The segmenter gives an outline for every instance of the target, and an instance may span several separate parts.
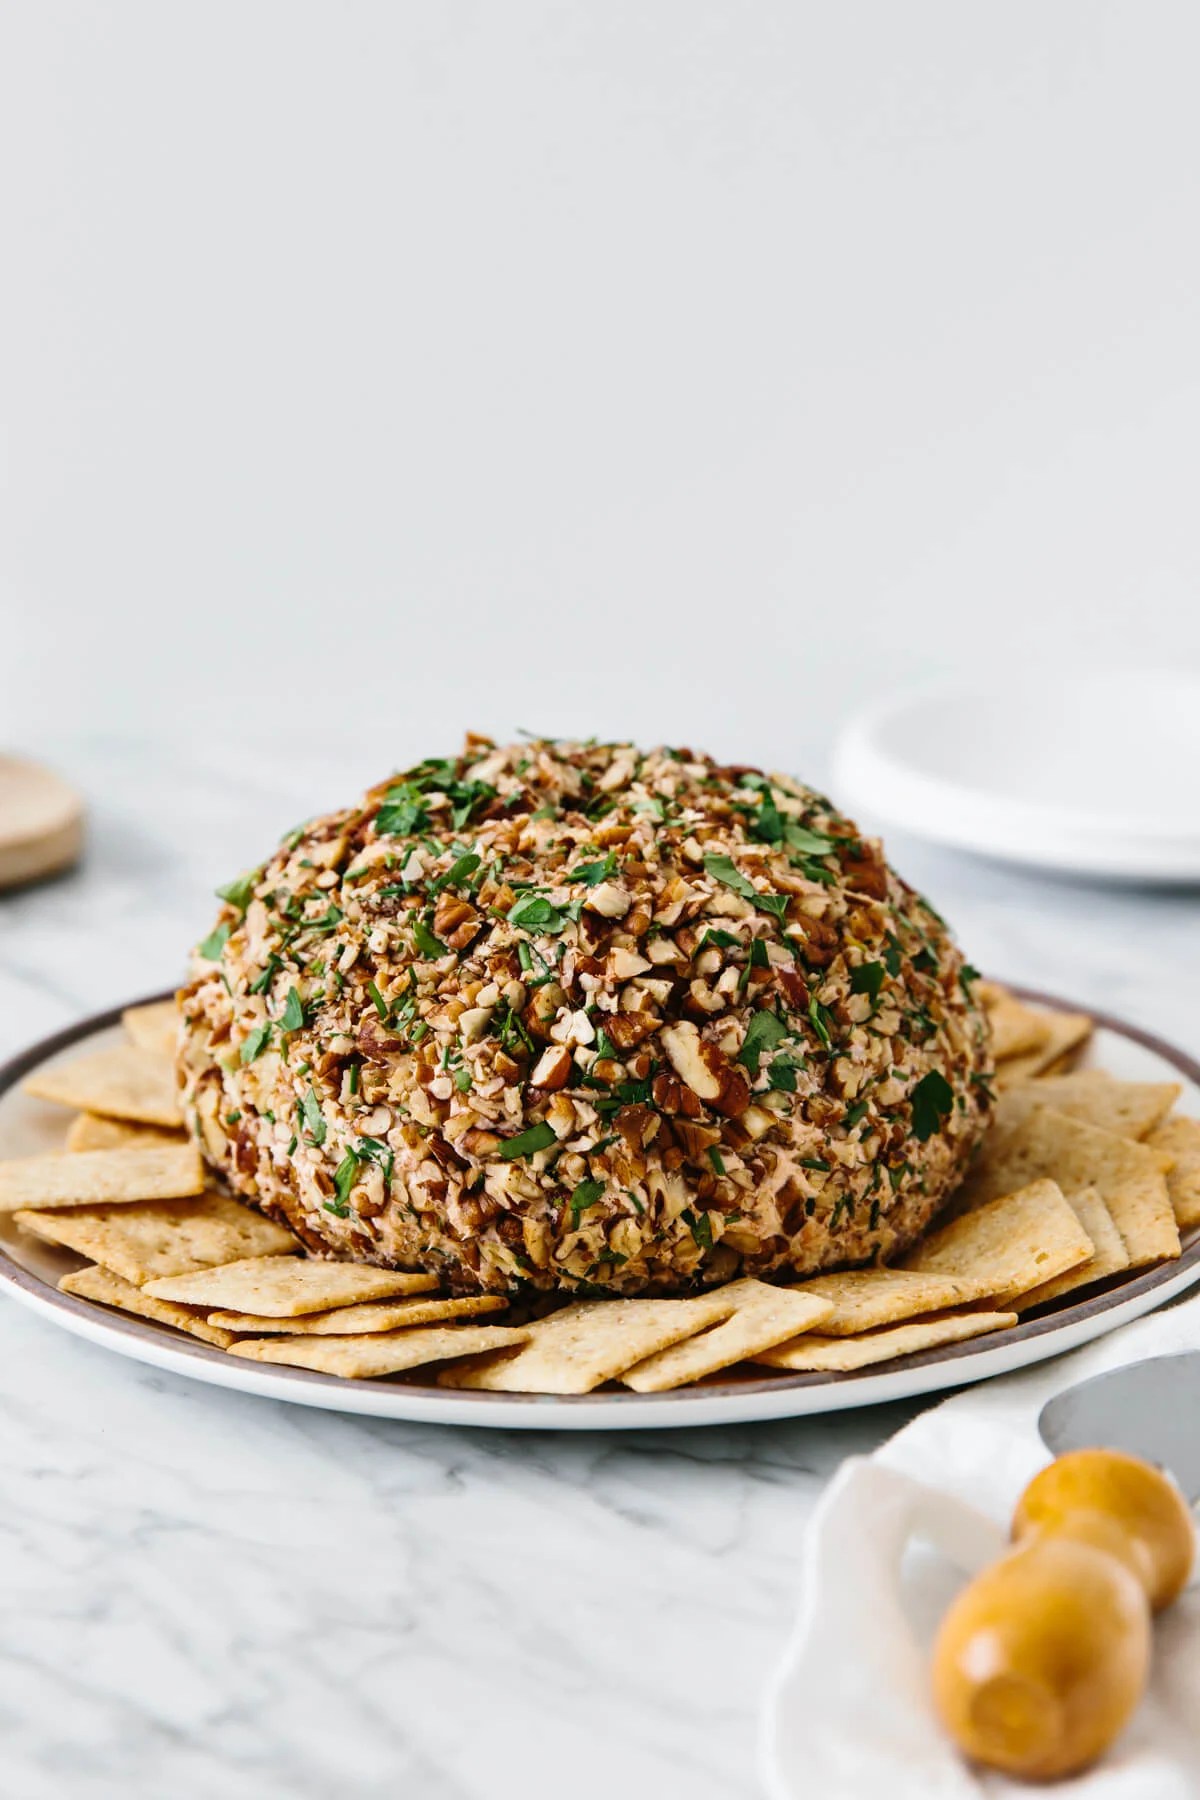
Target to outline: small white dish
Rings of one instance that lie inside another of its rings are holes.
[[[611,1388],[577,1398],[490,1393],[436,1387],[431,1377],[355,1380],[239,1359],[173,1330],[58,1291],[57,1279],[84,1260],[22,1232],[9,1215],[0,1215],[0,1294],[23,1304],[51,1322],[118,1354],[205,1382],[268,1398],[333,1410],[415,1422],[544,1430],[617,1430],[727,1424],[793,1417],[864,1406],[950,1389],[1047,1359],[1106,1333],[1155,1308],[1200,1280],[1200,1231],[1189,1233],[1180,1260],[1133,1273],[1025,1320],[1010,1330],[898,1359],[890,1365],[849,1374],[789,1374],[769,1372],[647,1396]],[[0,1158],[61,1148],[68,1114],[23,1092],[19,1084],[35,1068],[122,1040],[119,1009],[59,1033],[0,1069]],[[1181,1081],[1181,1110],[1200,1115],[1200,1067],[1182,1053],[1116,1020],[1100,1019],[1084,1059],[1125,1079]]]
[[[942,685],[887,702],[852,721],[841,735],[834,757],[834,792],[841,805],[936,842],[1061,873],[1150,883],[1200,883],[1200,673],[1116,671],[1022,677],[988,684]]]

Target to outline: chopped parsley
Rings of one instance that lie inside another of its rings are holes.
[[[754,901],[758,908],[775,918],[780,925],[784,923],[790,898],[788,894],[771,894],[755,892]]]
[[[284,1010],[280,1019],[281,1029],[290,1033],[303,1029],[307,1023],[305,1007],[294,985],[289,990]]]
[[[574,1226],[578,1226],[581,1213],[600,1201],[605,1191],[605,1183],[598,1180],[585,1180],[577,1185],[571,1195],[568,1203]]]
[[[319,1105],[314,1089],[311,1085],[300,1103],[300,1115],[314,1145],[320,1146],[324,1143],[327,1131],[327,1126]]]
[[[411,835],[429,823],[423,795],[418,788],[409,782],[402,782],[389,787],[376,817],[376,831],[382,835]]]
[[[697,1212],[687,1209],[681,1214],[687,1224],[695,1242],[702,1249],[712,1248],[713,1240],[711,1218],[706,1211]]]
[[[340,1217],[347,1217],[349,1212],[349,1195],[356,1181],[360,1158],[353,1149],[348,1149],[334,1175],[336,1202],[325,1201],[325,1209]]]
[[[853,993],[868,995],[873,1004],[877,1001],[885,979],[886,971],[883,963],[871,961],[863,963],[852,969],[850,977],[850,988]]]
[[[529,1156],[554,1145],[557,1141],[553,1128],[543,1120],[500,1144],[497,1153],[502,1160],[512,1160]]]
[[[758,902],[761,898],[748,878],[739,871],[729,856],[708,856],[704,860],[704,866],[707,873],[743,897]]]
[[[436,959],[447,955],[447,947],[434,934],[425,921],[418,918],[412,926],[414,941],[417,949],[425,958]]]
[[[508,916],[509,923],[526,930],[547,932],[552,934],[561,932],[566,922],[566,915],[543,896],[528,893],[520,896],[510,909]]]
[[[394,1152],[386,1143],[371,1137],[364,1137],[359,1140],[358,1155],[374,1161],[382,1170],[385,1183],[390,1183],[394,1162]]]
[[[197,955],[211,962],[216,962],[220,960],[231,931],[229,923],[222,923],[215,928],[198,947]]]
[[[254,888],[262,872],[260,866],[239,876],[225,886],[216,890],[217,896],[236,908],[241,914],[245,913],[253,896]]]
[[[273,1025],[268,1021],[258,1025],[247,1035],[240,1048],[240,1061],[244,1064],[251,1063],[262,1053],[269,1043]]]
[[[939,1132],[943,1121],[953,1109],[954,1099],[953,1089],[939,1070],[930,1070],[915,1086],[910,1095],[914,1136],[920,1141],[925,1141]]]
[[[584,883],[589,887],[593,887],[612,877],[616,873],[617,862],[615,852],[610,850],[601,861],[581,864],[573,870],[569,871],[567,879]]]
[[[752,1074],[757,1074],[763,1054],[773,1049],[790,1035],[788,1027],[777,1015],[766,1009],[761,1009],[754,1014],[749,1023],[743,1043],[736,1060],[750,1070]]]
[[[276,973],[282,966],[282,959],[273,951],[268,957],[267,963],[259,975],[250,985],[249,992],[255,994],[264,992],[270,985]]]
[[[802,1060],[786,1056],[775,1059],[768,1067],[768,1083],[771,1090],[793,1093],[797,1090],[796,1075],[804,1066]]]
[[[469,879],[481,866],[482,858],[478,853],[470,852],[459,857],[447,872],[430,885],[430,893],[440,892],[444,888],[459,885]]]

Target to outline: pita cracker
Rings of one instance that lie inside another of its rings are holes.
[[[245,1259],[188,1274],[156,1279],[147,1285],[153,1296],[207,1308],[285,1318],[323,1311],[339,1306],[427,1291],[437,1285],[435,1277],[345,1262],[270,1257]]]
[[[67,1134],[65,1147],[70,1153],[132,1145],[177,1144],[183,1141],[182,1133],[105,1117],[82,1111],[72,1122]]]
[[[1151,1132],[1146,1141],[1147,1146],[1172,1158],[1172,1166],[1166,1176],[1168,1192],[1179,1229],[1188,1230],[1200,1223],[1200,1121],[1181,1115],[1168,1118]]]
[[[1038,1106],[1048,1106],[1077,1120],[1134,1140],[1143,1140],[1167,1115],[1182,1091],[1179,1084],[1121,1081],[1099,1070],[1082,1070],[1059,1076],[1045,1076],[1008,1088],[999,1096],[993,1120],[993,1130],[1013,1129]]]
[[[772,1367],[796,1371],[846,1372],[1011,1327],[1019,1322],[1016,1312],[980,1311],[919,1320],[881,1329],[856,1337],[834,1337],[809,1333],[758,1355],[752,1360]]]
[[[184,1125],[173,1067],[169,1061],[132,1044],[120,1044],[64,1064],[39,1068],[22,1083],[26,1093],[80,1110],[171,1128]]]
[[[905,1325],[888,1325],[877,1332],[867,1332],[861,1337],[823,1337],[817,1331],[755,1356],[754,1361],[776,1368],[844,1373],[876,1363],[891,1363],[900,1355],[913,1355],[920,1350],[936,1350],[943,1345],[956,1345],[968,1337],[981,1337],[988,1332],[1004,1332],[1017,1322],[1015,1312],[953,1312],[944,1318],[914,1319]]]
[[[1026,1053],[1012,1056],[997,1064],[995,1079],[997,1088],[1002,1090],[1031,1079],[1078,1050],[1093,1031],[1093,1021],[1088,1015],[1047,1011],[1043,1015],[1047,1023],[1047,1036],[1038,1048]]]
[[[997,1062],[1019,1055],[1038,1051],[1048,1041],[1049,1029],[1045,1014],[1029,1007],[1005,990],[988,987],[981,996],[992,1028],[993,1053]]]
[[[972,1206],[1041,1178],[1051,1178],[1067,1191],[1094,1186],[1100,1193],[1129,1250],[1131,1268],[1180,1255],[1179,1235],[1162,1167],[1165,1155],[1160,1149],[1132,1141],[1047,1108],[1038,1108],[1011,1131],[995,1133],[984,1140],[982,1152],[963,1187],[961,1204]]]
[[[834,1311],[821,1322],[821,1336],[852,1336],[921,1315],[971,1303],[989,1297],[992,1291],[986,1280],[966,1276],[881,1267],[817,1276],[798,1285],[796,1291],[833,1302]]]
[[[175,1199],[203,1193],[205,1181],[204,1165],[196,1147],[183,1143],[177,1145],[129,1146],[75,1153],[59,1152],[0,1163],[0,1212],[105,1203],[120,1204],[156,1199]]]
[[[202,1315],[168,1302],[153,1299],[142,1290],[110,1271],[93,1265],[62,1277],[58,1284],[60,1291],[93,1301],[173,1327],[222,1348],[227,1348],[234,1341],[233,1334],[211,1325]]]
[[[174,998],[127,1009],[122,1013],[122,1022],[132,1042],[139,1047],[161,1058],[174,1060],[180,1021],[180,1013]]]
[[[264,1362],[292,1365],[349,1378],[381,1377],[426,1364],[518,1344],[527,1336],[526,1329],[463,1325],[425,1328],[344,1338],[330,1337],[291,1337],[241,1340],[230,1347],[230,1354]]]
[[[903,1268],[971,1277],[985,1282],[991,1295],[998,1301],[1007,1300],[1086,1262],[1093,1253],[1093,1244],[1055,1181],[1041,1178],[1014,1192],[1004,1194],[955,1219],[935,1231],[902,1262]]]
[[[1093,1255],[1085,1263],[1014,1298],[1012,1304],[1023,1312],[1127,1269],[1130,1261],[1129,1252],[1099,1192],[1094,1188],[1084,1188],[1068,1194],[1067,1199],[1093,1243]]]
[[[832,1302],[809,1297],[799,1290],[778,1288],[748,1278],[729,1284],[724,1293],[737,1296],[737,1309],[725,1320],[684,1341],[656,1353],[623,1372],[621,1380],[637,1393],[653,1393],[680,1387],[754,1357],[757,1353],[809,1329],[833,1312]]]
[[[404,1327],[505,1311],[510,1303],[500,1295],[480,1295],[446,1299],[435,1295],[350,1305],[327,1311],[282,1319],[230,1311],[211,1311],[207,1316],[210,1323],[229,1332],[257,1335],[279,1333],[295,1335],[355,1336],[400,1329]]]
[[[230,1198],[209,1192],[198,1199],[82,1208],[47,1213],[19,1212],[15,1222],[38,1237],[87,1256],[138,1287],[157,1277],[180,1274],[241,1259],[293,1254],[303,1248],[288,1230]]]
[[[731,1315],[739,1302],[731,1284],[704,1294],[682,1299],[618,1299],[577,1302],[530,1325],[526,1344],[517,1354],[446,1372],[438,1379],[445,1385],[494,1391],[575,1394],[588,1393],[648,1357]]]

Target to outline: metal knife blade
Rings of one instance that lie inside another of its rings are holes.
[[[1172,1474],[1192,1505],[1200,1501],[1200,1350],[1150,1359],[1099,1374],[1057,1395],[1044,1406],[1039,1417],[1039,1431],[1048,1448],[1056,1455],[1076,1448],[1099,1447],[1122,1450],[1164,1467]]]

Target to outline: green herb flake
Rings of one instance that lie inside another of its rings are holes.
[[[616,873],[617,861],[615,852],[610,850],[602,860],[583,864],[568,872],[567,879],[572,881],[581,882],[590,887],[594,887],[611,878]]]
[[[803,1067],[803,1063],[791,1057],[781,1057],[770,1063],[768,1071],[768,1085],[771,1090],[789,1093],[795,1093],[797,1089],[796,1075]]]
[[[754,897],[756,907],[773,917],[781,927],[785,921],[790,898],[787,894],[778,894],[756,893]]]
[[[376,816],[376,830],[379,835],[412,835],[429,822],[423,796],[418,788],[407,782],[401,782],[390,787]]]
[[[368,982],[367,987],[368,994],[381,1021],[386,1023],[388,1019],[388,1007],[381,994],[376,981],[373,979]]]
[[[198,947],[197,954],[202,958],[210,962],[216,962],[220,960],[231,931],[229,923],[222,923],[215,928]]]
[[[713,1245],[712,1225],[710,1215],[706,1211],[694,1212],[689,1209],[684,1211],[682,1216],[687,1224],[697,1246],[703,1249],[710,1249]]]
[[[883,963],[871,961],[863,963],[852,969],[850,976],[850,988],[853,993],[868,995],[873,1004],[877,1001],[885,979],[886,971]]]
[[[605,1192],[605,1183],[598,1180],[584,1180],[577,1185],[571,1195],[568,1203],[573,1223],[578,1228],[580,1215],[600,1200]]]
[[[722,1176],[726,1175],[726,1167],[718,1145],[710,1145],[708,1149],[708,1156],[713,1168],[717,1175]]]
[[[335,1172],[334,1179],[337,1202],[325,1202],[325,1208],[339,1217],[346,1217],[349,1213],[349,1195],[357,1179],[359,1158],[355,1151],[350,1149],[346,1153]]]
[[[542,1121],[500,1144],[497,1153],[502,1160],[512,1160],[533,1155],[556,1144],[557,1139],[553,1129],[547,1122]]]
[[[270,985],[276,973],[282,966],[282,960],[273,952],[268,955],[267,963],[259,975],[250,985],[249,992],[253,994],[263,993]]]
[[[943,1121],[952,1111],[954,1100],[953,1090],[943,1074],[937,1070],[930,1070],[915,1086],[910,1097],[914,1136],[922,1143],[939,1132]]]
[[[562,931],[566,920],[564,912],[556,907],[545,897],[530,893],[519,897],[509,911],[508,922],[524,930],[554,934]]]
[[[305,1007],[296,987],[292,986],[289,990],[284,1010],[280,1019],[281,1029],[289,1033],[301,1030],[307,1025]]]
[[[364,1137],[359,1140],[358,1155],[376,1162],[383,1172],[385,1183],[390,1183],[394,1162],[394,1151],[385,1143],[372,1137]]]
[[[314,1090],[311,1085],[300,1103],[300,1112],[313,1144],[319,1146],[324,1143],[327,1131],[327,1126]]]
[[[481,866],[482,858],[478,853],[470,852],[459,857],[447,872],[431,884],[430,892],[439,892],[444,888],[460,885],[469,879]]]
[[[785,832],[785,840],[789,848],[805,856],[828,856],[834,848],[834,840],[825,834],[818,833],[795,822],[788,822]]]
[[[827,1008],[821,1005],[814,994],[810,999],[808,1010],[808,1017],[822,1044],[828,1050],[832,1050],[832,1037],[830,1029],[831,1016]]]
[[[415,945],[420,954],[429,959],[436,959],[447,955],[447,948],[433,933],[423,920],[417,918],[412,927]]]
[[[704,859],[704,867],[708,874],[743,897],[758,903],[762,899],[748,878],[739,871],[729,856],[709,856]]]
[[[757,1074],[762,1056],[783,1041],[790,1034],[787,1025],[769,1010],[763,1009],[756,1012],[750,1020],[743,1043],[736,1060],[750,1070],[752,1074]]]
[[[217,896],[236,908],[241,914],[245,913],[253,896],[254,888],[262,873],[261,866],[239,876],[224,887],[219,887],[216,891]]]
[[[258,1025],[244,1039],[239,1052],[241,1063],[246,1064],[253,1062],[265,1050],[270,1040],[273,1025],[268,1021]]]

